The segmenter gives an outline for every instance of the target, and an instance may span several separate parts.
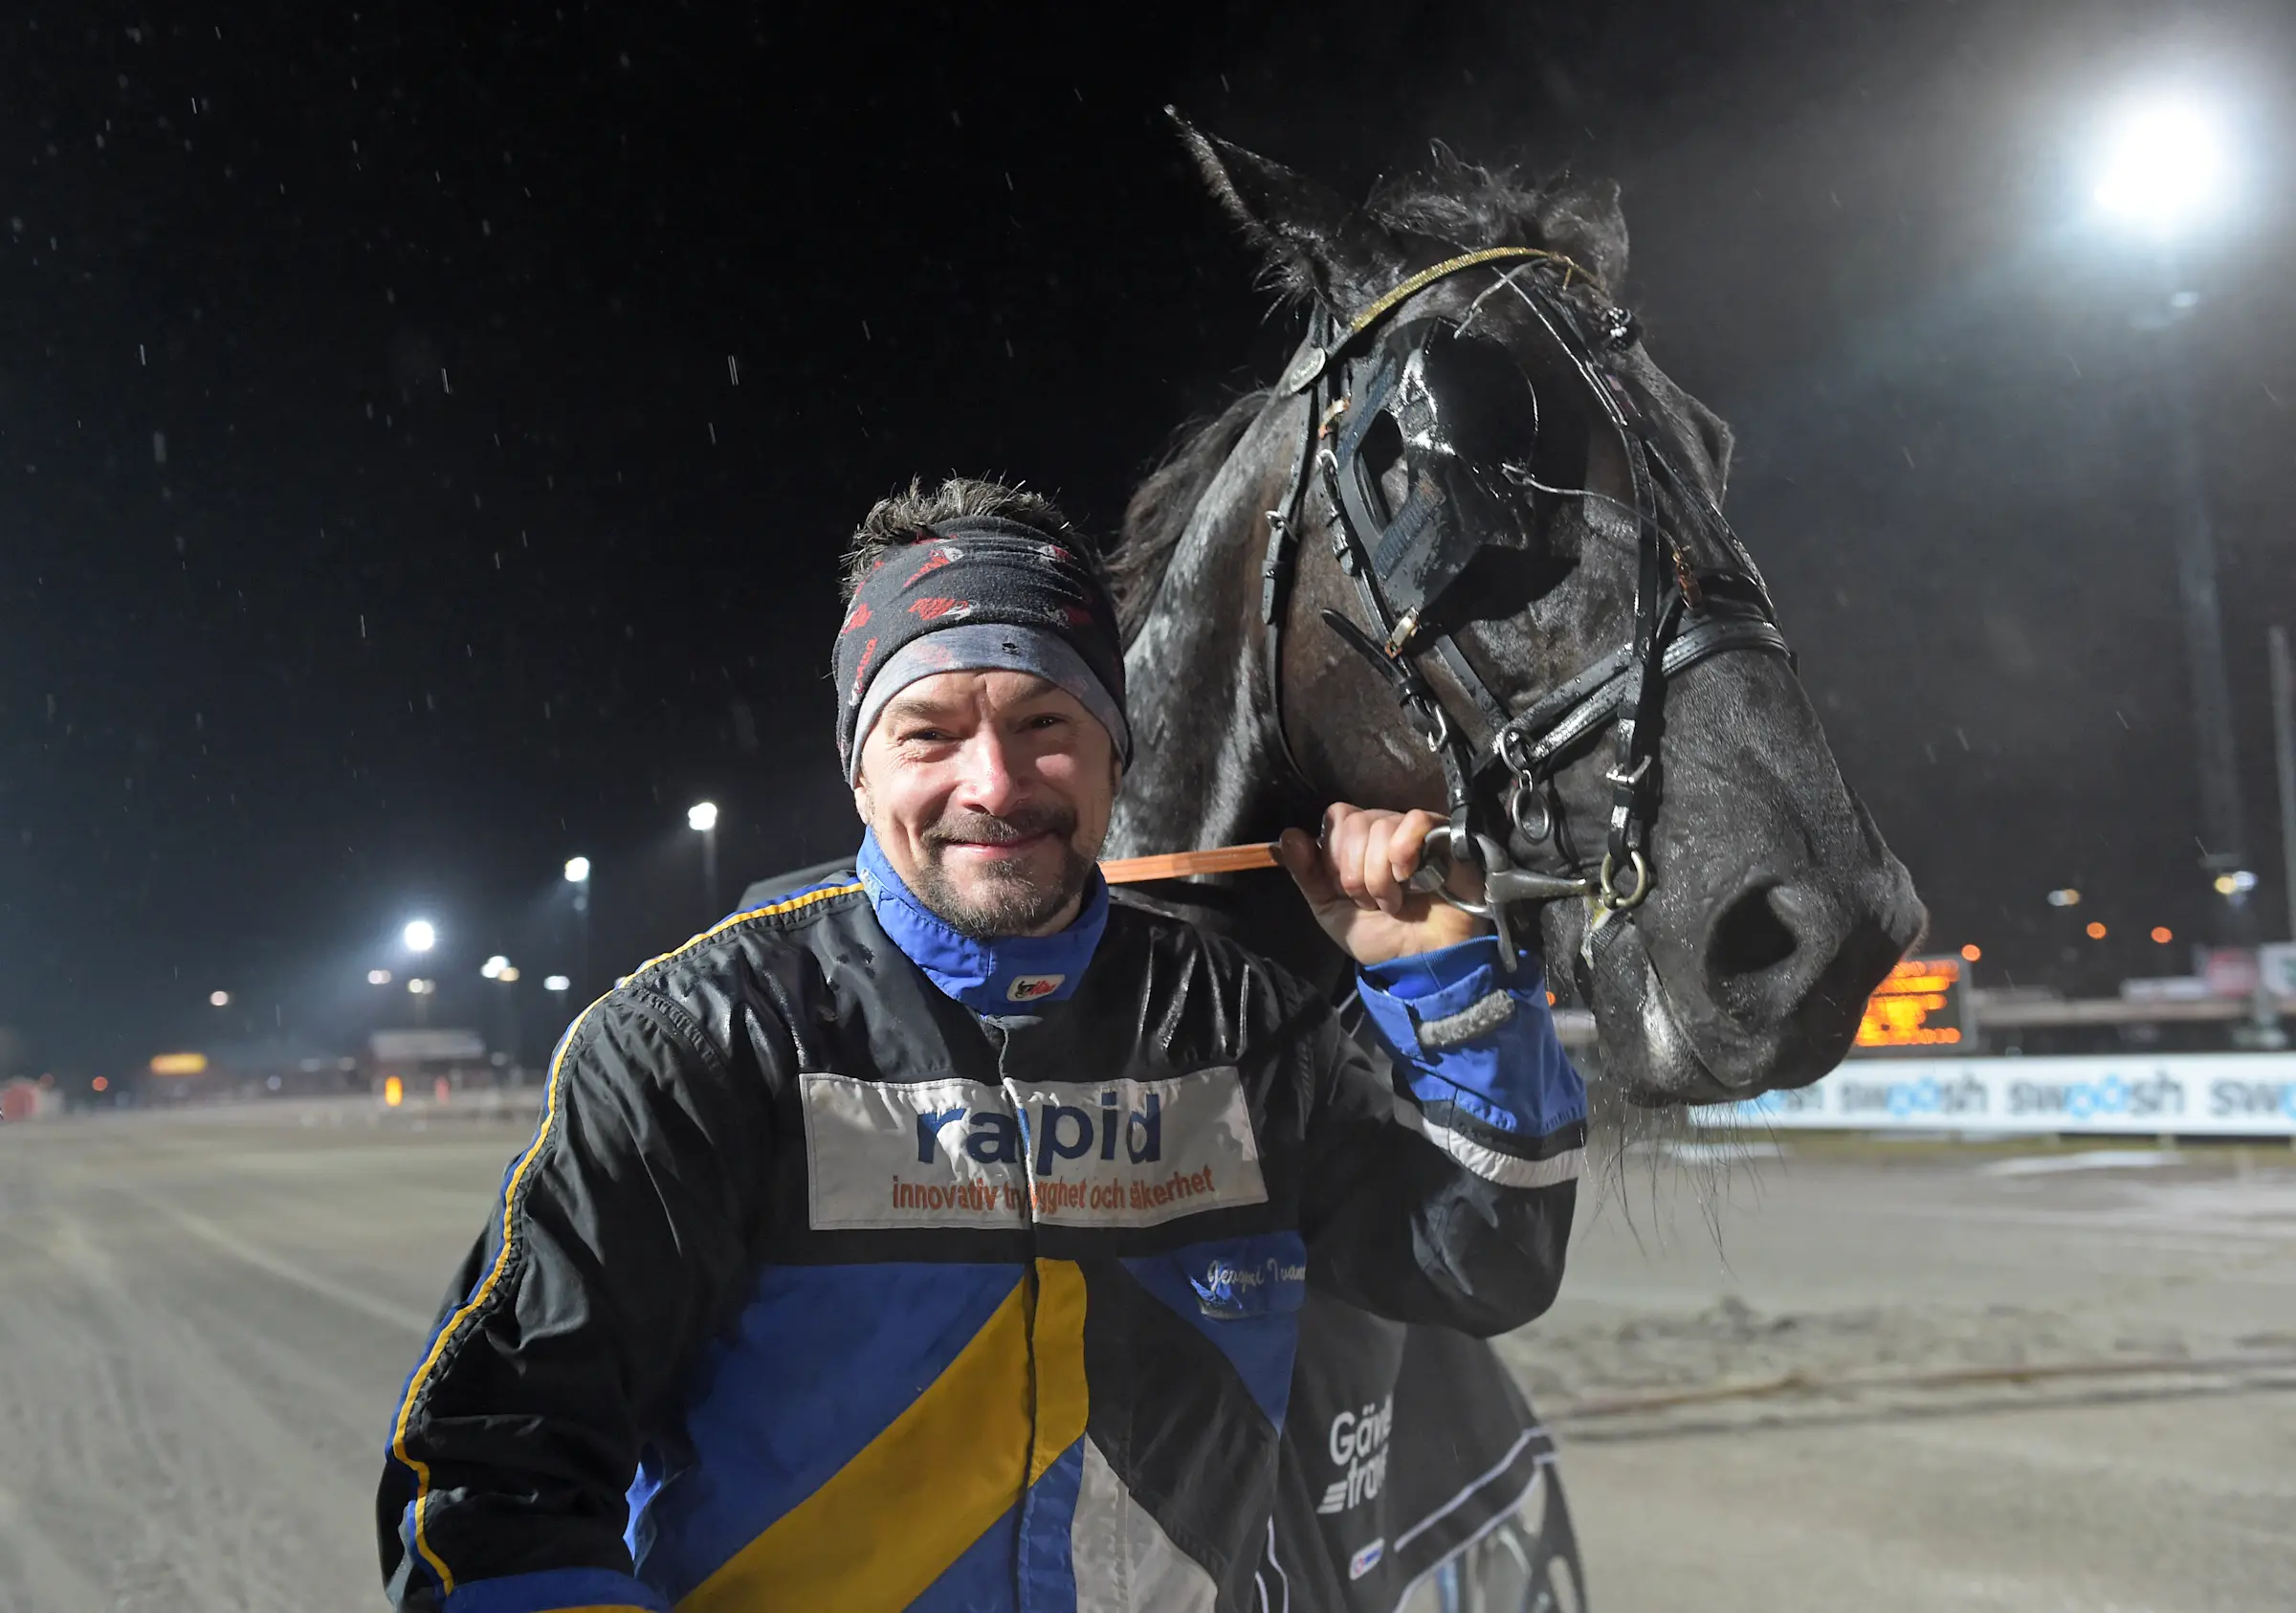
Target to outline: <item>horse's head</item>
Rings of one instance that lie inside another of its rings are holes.
[[[1362,209],[1276,165],[1188,130],[1213,189],[1267,253],[1272,271],[1315,311],[1311,342],[1332,356],[1303,355],[1237,450],[1261,459],[1248,497],[1289,518],[1295,542],[1268,549],[1286,575],[1275,629],[1282,729],[1301,798],[1443,806],[1445,737],[1478,820],[1519,867],[1600,883],[1607,850],[1615,912],[1582,899],[1551,900],[1539,912],[1558,989],[1575,984],[1596,1012],[1605,1072],[1640,1102],[1711,1101],[1814,1080],[1847,1051],[1867,996],[1924,921],[1909,877],[1841,775],[1770,616],[1766,587],[1718,513],[1732,442],[1726,425],[1657,368],[1614,297],[1625,271],[1626,237],[1614,186],[1527,188],[1442,156],[1432,178],[1385,188]],[[1593,717],[1559,718],[1606,663],[1616,674]],[[1349,643],[1328,615],[1355,624],[1365,642]],[[1640,902],[1633,864],[1638,851],[1648,868]],[[1292,485],[1303,443],[1312,472]],[[1492,247],[1528,250],[1461,263]]]

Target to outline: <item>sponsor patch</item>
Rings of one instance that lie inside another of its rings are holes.
[[[1378,1566],[1384,1555],[1385,1543],[1382,1537],[1373,1541],[1360,1548],[1351,1557],[1349,1564],[1349,1577],[1351,1581],[1359,1580]]]
[[[1006,1000],[1015,1003],[1027,1003],[1046,997],[1058,990],[1065,980],[1065,974],[1047,975],[1023,975],[1014,978],[1007,987]]]
[[[1339,1514],[1377,1497],[1383,1487],[1394,1418],[1392,1395],[1381,1403],[1340,1412],[1334,1418],[1327,1434],[1328,1453],[1339,1475],[1328,1484],[1316,1509],[1320,1514]]]
[[[825,1230],[916,1227],[1017,1227],[1031,1220],[1069,1226],[1151,1226],[1217,1208],[1266,1202],[1267,1194],[1245,1094],[1235,1068],[1219,1067],[1159,1080],[988,1085],[959,1080],[897,1085],[817,1072],[799,1075],[806,1136],[810,1226]]]

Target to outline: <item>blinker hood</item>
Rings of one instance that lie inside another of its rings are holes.
[[[1349,522],[1369,538],[1370,562],[1379,588],[1399,616],[1414,619],[1436,614],[1446,595],[1487,549],[1544,555],[1544,530],[1555,497],[1541,489],[1570,486],[1578,470],[1552,464],[1572,435],[1583,446],[1583,427],[1574,434],[1542,418],[1541,401],[1529,376],[1502,344],[1466,334],[1450,320],[1424,319],[1394,325],[1371,351],[1348,366],[1349,406],[1333,449],[1334,484]]]

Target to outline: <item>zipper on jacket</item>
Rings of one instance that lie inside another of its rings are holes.
[[[1000,1089],[1004,1099],[1012,1106],[1021,1133],[1025,1192],[1022,1212],[1029,1233],[1027,1256],[1024,1265],[1023,1286],[1029,1429],[1023,1471],[1024,1486],[1018,1509],[1014,1595],[1017,1613],[1034,1613],[1030,1566],[1035,1551],[1032,1536],[1037,1526],[1038,1491],[1027,1479],[1038,1467],[1042,1430],[1038,1348],[1038,1321],[1041,1283],[1034,1243],[1034,1179],[1027,1105],[1011,1070],[1012,1033],[1008,1026],[983,1017],[981,1026],[995,1047]]]

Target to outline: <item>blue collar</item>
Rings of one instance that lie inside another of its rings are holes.
[[[866,834],[855,865],[878,921],[901,951],[945,994],[982,1015],[1011,1014],[1037,1003],[1064,1000],[1075,991],[1105,930],[1109,909],[1108,887],[1095,871],[1077,917],[1066,929],[1049,936],[979,939],[958,933],[912,894],[887,861],[872,833]]]

